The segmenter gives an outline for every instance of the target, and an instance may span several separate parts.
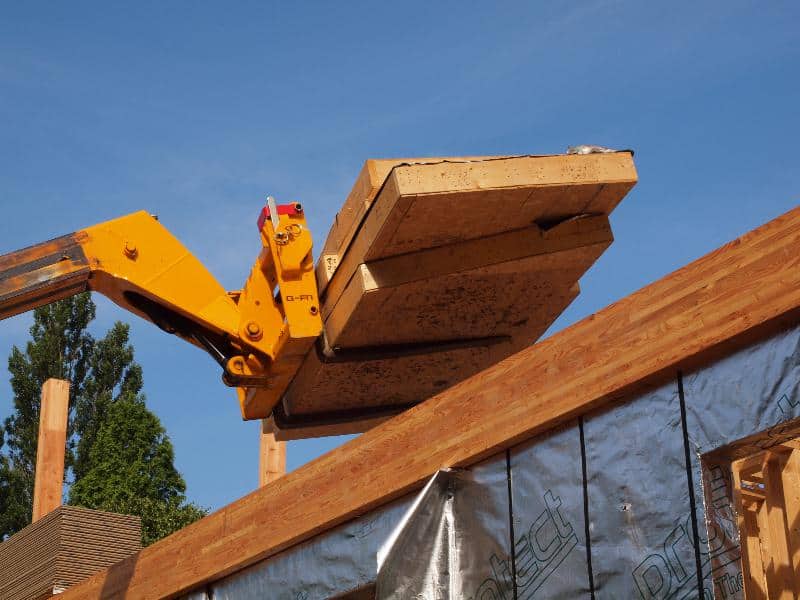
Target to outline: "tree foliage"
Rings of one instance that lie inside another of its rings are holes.
[[[172,445],[158,418],[146,408],[142,399],[134,397],[125,397],[108,405],[101,426],[97,429],[88,459],[89,469],[70,489],[70,503],[92,508],[138,515],[142,518],[142,537],[145,545],[157,540],[203,516],[204,512],[194,505],[185,503],[185,482],[174,466],[174,453]]]
[[[129,342],[129,325],[117,322],[103,339],[96,342],[88,361],[88,374],[84,382],[81,392],[76,399],[71,431],[75,445],[71,464],[75,479],[79,480],[84,477],[91,467],[90,455],[100,427],[105,423],[108,411],[113,404],[121,400],[143,399],[141,392],[143,385],[143,376],[141,367],[135,362],[133,349]]]
[[[30,329],[31,340],[27,344],[24,352],[15,346],[10,353],[8,365],[13,396],[13,413],[5,421],[0,442],[4,453],[0,462],[0,526],[0,540],[30,523],[33,492],[41,388],[45,380],[52,377],[71,381],[70,398],[70,421],[74,414],[75,398],[82,394],[89,358],[93,352],[94,341],[87,331],[88,324],[95,318],[95,306],[87,293],[34,310],[34,324]],[[68,441],[67,463],[71,455]]]
[[[201,517],[205,512],[185,500],[185,482],[174,466],[174,450],[158,418],[147,409],[143,392],[142,368],[135,362],[127,325],[117,322],[101,340],[95,340],[86,330],[95,315],[95,305],[86,293],[34,310],[34,323],[24,352],[14,346],[8,358],[15,408],[0,430],[0,540],[30,523],[39,417],[41,385],[50,377],[65,379],[71,382],[65,481],[72,480],[68,496],[71,504],[138,515],[143,519],[143,543],[150,543]]]

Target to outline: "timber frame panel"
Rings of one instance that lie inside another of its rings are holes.
[[[437,469],[472,464],[581,414],[657,385],[677,369],[690,369],[712,361],[776,331],[797,323],[800,318],[800,208],[795,209],[683,268],[384,423],[369,432],[66,591],[60,598],[171,598],[246,567],[422,486]],[[423,448],[414,452],[400,452],[396,449]]]

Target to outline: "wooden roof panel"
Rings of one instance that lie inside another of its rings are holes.
[[[326,335],[316,354],[310,354],[284,397],[281,411],[293,422],[292,435],[305,435],[297,425],[302,420],[316,422],[333,412],[415,404],[534,342],[566,308],[578,292],[578,280],[613,240],[607,216],[636,182],[636,172],[630,152],[606,154],[368,161],[346,203],[348,217],[337,220],[325,249],[338,248],[333,272],[320,299]],[[345,219],[352,234],[345,240],[340,233]],[[399,346],[405,354],[395,358]]]

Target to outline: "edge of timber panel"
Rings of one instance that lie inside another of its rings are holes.
[[[366,229],[374,228],[375,224],[367,223],[373,212],[386,212],[375,208],[375,204],[394,204],[398,199],[385,199],[385,188],[391,188],[390,180],[399,177],[401,184],[399,189],[405,194],[426,194],[462,192],[531,186],[596,185],[588,201],[579,202],[580,209],[562,216],[573,216],[581,212],[608,214],[636,181],[637,177],[631,153],[626,151],[604,154],[573,155],[466,157],[382,160],[367,160],[353,188],[329,233],[317,266],[318,284],[321,295],[325,292],[329,282],[340,269],[347,255],[353,253],[358,255],[356,264],[364,259],[363,249],[352,249],[353,242],[364,236]],[[373,253],[368,259],[377,258]]]

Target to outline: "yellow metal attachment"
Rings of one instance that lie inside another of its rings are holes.
[[[13,254],[15,276],[0,279],[0,318],[89,289],[103,293],[116,303],[210,353],[224,369],[223,381],[237,388],[244,419],[266,418],[280,399],[322,329],[312,255],[311,236],[300,204],[277,207],[272,201],[274,210],[258,223],[263,247],[242,290],[226,291],[205,267],[151,215],[140,211]]]
[[[271,221],[265,222],[265,226],[262,230],[262,242],[269,247],[274,271],[278,281],[284,310],[290,329],[291,337],[316,337],[321,331],[322,324],[318,309],[319,304],[312,255],[312,239],[302,212],[298,212],[292,215],[280,215],[279,230],[274,232]],[[283,242],[269,243],[271,239],[277,239],[278,234],[283,234]]]
[[[237,300],[237,305],[240,312],[240,335],[250,340],[251,344],[272,360],[268,385],[245,386],[239,394],[243,415],[262,414],[267,406],[271,410],[293,378],[304,356],[322,331],[322,326],[312,253],[312,238],[301,206],[297,203],[279,206],[270,198],[258,222],[263,247]],[[247,360],[230,364],[225,374],[230,377],[253,381],[259,376],[259,364]],[[243,365],[244,377],[233,371]],[[274,363],[280,355],[280,364]]]
[[[244,419],[267,418],[295,375],[322,329],[312,255],[312,242],[300,204],[277,206],[271,198],[258,223],[263,247],[242,290],[226,291],[199,261],[151,215],[141,211],[0,257],[0,319],[90,289],[104,294],[118,304],[208,352],[224,368],[223,381],[237,388]]]

